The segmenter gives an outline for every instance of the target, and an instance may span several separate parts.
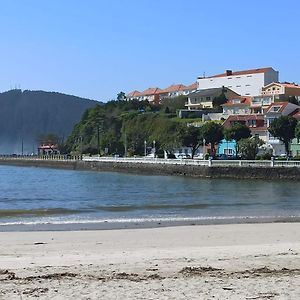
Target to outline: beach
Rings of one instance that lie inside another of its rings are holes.
[[[300,299],[300,223],[270,223],[268,224],[239,224],[186,226],[140,229],[77,231],[52,231],[0,232],[0,299],[75,299]]]

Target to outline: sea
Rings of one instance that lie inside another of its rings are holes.
[[[291,222],[300,220],[300,186],[297,182],[282,180],[247,180],[190,178],[186,177],[145,175],[110,172],[81,171],[30,167],[0,166],[0,231],[19,230],[78,230],[153,227],[179,225],[210,224],[268,222]]]

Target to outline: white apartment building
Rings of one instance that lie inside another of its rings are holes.
[[[233,72],[232,70],[228,70],[224,73],[208,77],[198,77],[197,82],[198,86],[197,89],[200,90],[215,88],[226,87],[230,89],[240,95],[245,96],[256,96],[260,95],[263,87],[273,82],[278,82],[279,76],[279,72],[270,67],[265,68],[246,70]]]

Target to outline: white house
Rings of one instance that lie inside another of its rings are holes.
[[[250,110],[251,102],[251,97],[237,97],[233,99],[222,105],[224,119],[226,116],[233,115],[246,115],[251,113],[251,108]]]
[[[265,113],[265,124],[268,129],[273,120],[281,116],[286,116],[291,115],[299,109],[299,106],[288,102],[273,102],[267,109]],[[270,146],[273,150],[273,154],[276,155],[284,155],[285,153],[285,149],[283,144],[278,138],[274,137],[267,131],[266,141]]]
[[[228,70],[224,73],[208,77],[198,77],[197,82],[198,86],[198,90],[208,89],[215,88],[219,88],[223,86],[229,88],[238,94],[244,96],[255,96],[260,95],[263,87],[273,82],[278,82],[279,72],[270,67],[266,67],[268,68],[263,68],[247,70],[233,72],[232,70]]]

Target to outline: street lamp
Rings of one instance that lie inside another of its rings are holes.
[[[157,141],[153,140],[153,149],[154,157],[155,159],[156,149],[156,142]]]
[[[145,139],[144,144],[144,155],[146,158],[147,152],[147,143]]]
[[[83,140],[82,136],[79,137],[80,141],[80,159],[82,159],[83,153]]]

